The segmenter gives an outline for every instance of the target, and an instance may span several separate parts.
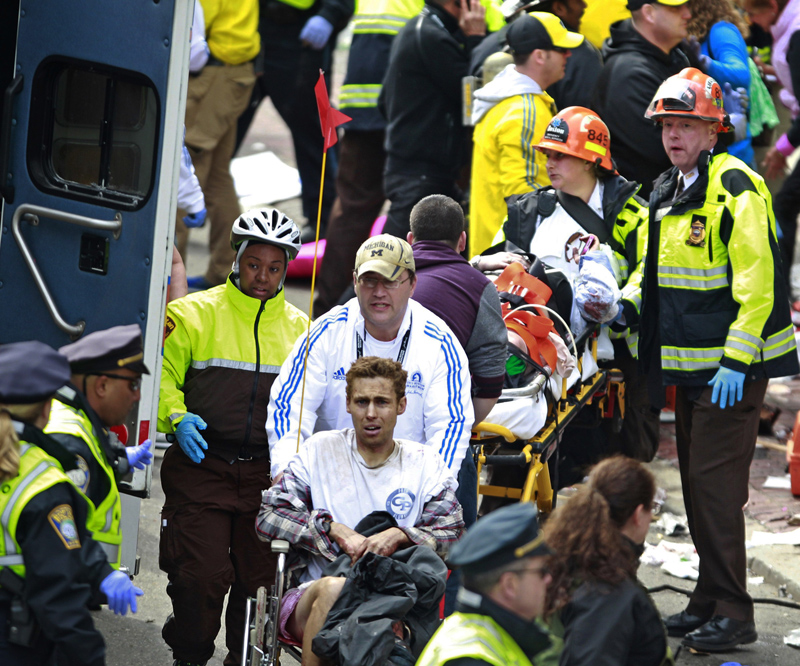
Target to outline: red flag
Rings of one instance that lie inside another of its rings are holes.
[[[320,69],[320,76],[315,88],[315,92],[324,144],[325,151],[336,143],[338,139],[338,135],[336,131],[337,127],[351,120],[350,117],[331,107],[324,77],[324,72]]]

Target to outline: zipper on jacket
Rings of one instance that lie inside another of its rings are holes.
[[[251,397],[247,415],[246,428],[245,435],[241,444],[238,458],[247,460],[252,458],[252,456],[248,457],[242,456],[249,443],[250,438],[255,401],[256,400],[260,374],[260,349],[258,332],[260,317],[265,308],[266,302],[262,301],[255,320],[254,329],[254,335],[256,351],[256,360],[253,385],[251,393]]]

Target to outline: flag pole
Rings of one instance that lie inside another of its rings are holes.
[[[313,258],[311,288],[303,365],[300,410],[298,418],[298,428],[296,446],[297,453],[301,444],[303,410],[308,356],[310,349],[310,331],[317,267],[322,204],[326,167],[327,150],[337,142],[338,138],[336,127],[350,120],[348,116],[331,107],[323,72],[320,68],[320,75],[315,88],[315,95],[317,103],[323,140],[323,154],[319,193],[318,210]]]

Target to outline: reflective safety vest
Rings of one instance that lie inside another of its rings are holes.
[[[420,656],[416,666],[439,666],[456,659],[471,658],[486,662],[495,666],[533,666],[531,662],[523,651],[507,632],[489,616],[456,612],[447,618],[434,635]]]
[[[25,442],[20,442],[20,468],[17,476],[0,484],[0,525],[2,529],[2,539],[0,539],[0,567],[10,567],[12,571],[21,577],[25,578],[25,567],[22,552],[16,537],[16,531],[19,519],[28,502],[42,492],[59,483],[71,483],[60,467],[57,461],[49,456],[41,449]]]
[[[749,380],[797,374],[798,360],[778,245],[770,192],[761,177],[736,158],[724,152],[713,155],[705,171],[701,170],[698,181],[674,202],[670,198],[675,189],[676,169],[669,171],[657,181],[650,203],[650,230],[645,264],[642,321],[640,351],[650,357],[659,355],[665,384],[700,385],[707,383],[721,365],[746,374]],[[661,348],[653,348],[657,338]]]
[[[351,47],[351,53],[359,54],[359,58],[366,58],[368,54],[375,58],[377,53],[369,54],[370,48],[359,42],[372,39],[366,36],[383,35],[383,41],[392,39],[405,25],[407,21],[420,13],[424,5],[424,0],[358,0],[355,14],[352,19],[353,31],[353,43]],[[346,80],[340,91],[340,109],[345,112],[349,109],[359,109],[376,108],[382,86],[381,81],[385,72],[385,63],[377,63],[373,76],[363,76],[347,77],[360,80],[360,82]],[[384,52],[388,58],[388,45],[374,47],[380,52]],[[359,69],[366,73],[370,63],[362,62]]]
[[[113,469],[106,459],[106,455],[100,443],[94,435],[91,421],[83,411],[62,402],[54,397],[49,421],[44,431],[49,434],[62,433],[81,439],[89,448],[95,460],[97,468],[108,477],[109,492],[96,506],[91,498],[87,497],[92,509],[89,513],[88,528],[93,534],[93,539],[101,545],[111,566],[116,569],[120,567],[122,535],[120,526],[121,510],[121,500]],[[78,488],[81,493],[86,494]]]

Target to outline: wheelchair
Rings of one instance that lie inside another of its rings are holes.
[[[282,598],[287,584],[286,563],[290,545],[286,540],[272,540],[271,545],[272,552],[278,554],[275,581],[269,593],[264,586],[258,589],[256,598],[248,598],[245,612],[245,623],[241,666],[279,666],[281,652],[285,651],[299,662],[301,661],[300,643],[284,641],[279,635],[279,622]]]
[[[519,438],[504,426],[486,422],[480,423],[473,427],[470,445],[476,463],[479,481],[477,491],[479,498],[496,498],[495,504],[505,501],[535,502],[540,513],[547,515],[555,508],[557,485],[556,473],[558,446],[565,430],[581,412],[592,410],[595,423],[602,419],[614,419],[620,424],[625,412],[625,387],[621,370],[599,368],[585,380],[579,379],[570,389],[563,381],[560,398],[548,400],[547,417],[543,427],[532,438]],[[539,396],[548,391],[548,375],[538,371],[525,387],[503,390],[500,401]],[[511,468],[523,473],[500,475],[506,478],[512,476],[516,479],[522,478],[522,483],[501,485],[481,482],[482,474],[487,466],[493,471]],[[596,364],[598,328],[592,328],[576,341],[576,346],[585,350],[587,345]],[[578,367],[582,375],[583,359],[583,354],[578,360]]]

